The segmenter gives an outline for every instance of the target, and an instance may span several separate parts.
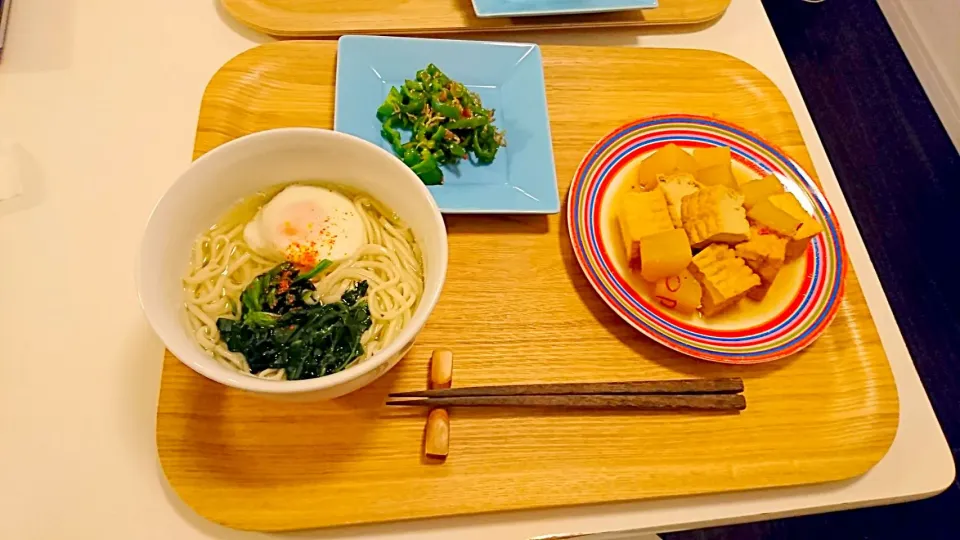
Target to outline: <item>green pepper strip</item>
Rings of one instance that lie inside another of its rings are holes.
[[[424,90],[421,85],[417,83],[413,83],[412,85],[405,84],[400,91],[401,95],[411,99],[418,99],[424,97]]]
[[[393,103],[388,102],[384,102],[377,110],[377,117],[382,120],[389,117],[395,113],[397,109]]]
[[[443,175],[436,160],[432,154],[425,150],[421,155],[422,161],[412,166],[411,169],[426,185],[436,185],[442,183]]]
[[[387,97],[382,105],[377,109],[377,115],[379,119],[384,120],[395,113],[400,108],[400,104],[402,100],[402,96],[394,86],[389,92]]]
[[[447,129],[456,129],[477,128],[489,124],[489,118],[482,116],[473,116],[473,117],[456,120],[446,124]]]
[[[473,144],[472,148],[479,161],[483,163],[488,163],[493,161],[497,153],[498,147],[495,143],[488,147],[484,147],[480,142],[480,138],[478,137],[473,139]],[[493,143],[492,139],[489,140]]]
[[[420,161],[419,156],[415,149],[411,148],[406,148],[402,153],[402,160],[408,167],[413,165]]]
[[[393,118],[388,118],[382,125],[381,133],[383,137],[387,139],[396,153],[402,155],[402,139],[400,133],[392,127],[393,122]]]
[[[418,114],[422,112],[425,104],[425,100],[421,98],[412,99],[408,102],[404,104],[400,105],[400,110],[405,113],[410,114]]]
[[[467,150],[461,145],[456,143],[452,143],[449,147],[449,152],[453,155],[461,159],[465,159],[467,156]]]
[[[442,102],[435,96],[431,96],[431,106],[433,110],[447,118],[454,120],[457,120],[461,118],[461,111],[456,107]]]

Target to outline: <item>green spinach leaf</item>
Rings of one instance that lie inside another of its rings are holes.
[[[372,324],[367,298],[368,283],[363,280],[343,294],[340,301],[328,304],[315,303],[312,298],[315,287],[311,279],[333,263],[325,259],[309,272],[302,274],[291,264],[283,263],[254,279],[241,294],[241,312],[239,320],[221,318],[216,322],[222,338],[230,351],[243,354],[254,374],[269,368],[283,368],[289,380],[314,378],[341,371],[364,352],[361,342],[362,337]]]

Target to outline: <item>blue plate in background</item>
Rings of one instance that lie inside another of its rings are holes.
[[[479,95],[485,107],[495,109],[495,124],[505,131],[507,146],[500,149],[493,163],[485,165],[464,161],[455,168],[443,166],[444,184],[428,187],[443,213],[524,213],[545,214],[558,213],[560,207],[546,102],[541,53],[538,45],[524,44],[366,36],[344,36],[339,39],[338,46],[334,126],[336,130],[358,136],[391,151],[390,144],[380,135],[381,123],[375,115],[390,89],[414,77],[417,71],[433,63],[453,79],[462,83]]]
[[[639,9],[654,8],[658,6],[658,0],[472,0],[475,13],[479,17],[504,17],[535,16],[622,11]]]

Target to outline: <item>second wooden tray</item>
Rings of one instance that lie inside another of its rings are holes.
[[[851,270],[839,315],[819,340],[797,356],[758,366],[726,366],[682,357],[642,336],[607,308],[590,287],[574,259],[562,216],[452,216],[445,216],[451,250],[444,294],[410,354],[375,384],[335,401],[303,404],[271,400],[218,385],[191,371],[168,353],[164,362],[156,430],[159,459],[171,485],[198,514],[232,527],[262,530],[296,529],[413,518],[741,490],[840,480],[864,473],[885,454],[897,430],[898,402],[893,377],[855,275]],[[812,166],[792,114],[781,93],[757,70],[729,56],[704,51],[628,48],[542,47],[556,164],[563,200],[578,162],[594,142],[616,127],[640,117],[672,113],[708,114],[745,127],[774,142],[811,172]],[[565,414],[509,410],[453,410],[450,458],[442,465],[424,464],[420,457],[425,411],[392,410],[383,405],[387,392],[424,388],[429,353],[440,346],[455,351],[454,386],[495,384],[737,376],[744,378],[748,408],[740,415],[668,414]],[[203,96],[194,156],[250,132],[285,126],[332,126],[336,43],[282,42],[254,48],[227,63],[213,78]]]
[[[404,35],[521,30],[575,29],[653,25],[679,25],[701,23],[717,18],[727,9],[731,0],[661,0],[655,9],[584,15],[570,15],[547,17],[478,18],[475,14],[470,0],[370,0],[359,2],[341,2],[326,0],[221,0],[226,10],[242,23],[258,31],[275,36],[312,37],[336,37],[346,34],[400,34]]]

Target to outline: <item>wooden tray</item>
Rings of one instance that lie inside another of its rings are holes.
[[[405,35],[465,32],[485,32],[507,30],[530,30],[573,29],[651,25],[678,25],[700,23],[718,18],[727,8],[731,0],[660,0],[660,6],[654,9],[584,15],[573,15],[546,17],[482,18],[476,17],[470,0],[371,0],[359,2],[339,2],[327,0],[221,0],[226,10],[242,23],[258,31],[275,36],[316,37],[335,37],[345,34],[401,34]]]
[[[241,529],[278,530],[783,486],[844,479],[863,474],[885,454],[897,430],[898,402],[894,381],[856,277],[851,270],[839,317],[816,343],[800,355],[768,364],[741,367],[713,364],[680,356],[637,333],[604,305],[586,281],[572,255],[565,224],[557,215],[520,217],[446,216],[450,247],[449,275],[441,300],[410,355],[374,385],[332,402],[309,404],[273,401],[223,387],[194,373],[166,353],[157,421],[159,459],[172,486],[198,513],[223,524]],[[629,48],[542,47],[556,161],[563,199],[577,164],[593,143],[611,130],[637,117],[678,112],[715,116],[753,130],[782,148],[810,171],[812,167],[790,109],[775,85],[752,67],[732,57],[706,51]],[[424,388],[429,352],[442,345],[455,351],[454,385],[643,379],[691,376],[739,376],[745,379],[748,408],[742,415],[652,414],[566,414],[462,409],[453,412],[451,454],[443,466],[420,462],[424,411],[388,410],[382,405],[387,392]],[[255,48],[230,61],[212,79],[202,100],[194,157],[241,135],[282,126],[332,127],[336,44],[325,42],[280,42]]]

